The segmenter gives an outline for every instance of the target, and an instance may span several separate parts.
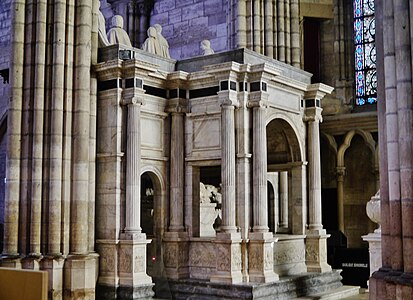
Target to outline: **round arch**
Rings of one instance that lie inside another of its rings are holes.
[[[268,122],[266,127],[267,141],[267,159],[269,164],[283,164],[292,162],[303,161],[302,148],[299,139],[295,130],[293,126],[289,122],[282,118],[275,118]]]

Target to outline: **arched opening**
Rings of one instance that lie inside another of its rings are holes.
[[[361,236],[367,234],[375,229],[375,225],[368,217],[366,213],[366,204],[376,192],[376,181],[374,175],[373,153],[369,148],[366,143],[360,135],[357,134],[352,138],[350,147],[346,151],[344,155],[344,162],[346,173],[344,179],[344,197],[343,201],[344,207],[344,232],[347,238],[349,248],[359,248],[367,245],[363,243]]]
[[[142,232],[146,234],[147,238],[152,240],[150,244],[147,245],[147,272],[150,277],[160,277],[163,269],[162,256],[162,220],[161,186],[157,175],[152,172],[148,171],[141,175],[141,224]]]
[[[275,233],[293,233],[293,218],[298,216],[294,214],[298,209],[292,209],[293,199],[297,199],[302,202],[303,193],[301,188],[293,189],[293,187],[303,187],[303,176],[297,175],[302,173],[301,153],[299,142],[296,134],[292,126],[286,121],[282,119],[273,119],[267,126],[266,134],[267,136],[267,176],[272,188],[268,187],[269,214],[268,217],[270,230]]]

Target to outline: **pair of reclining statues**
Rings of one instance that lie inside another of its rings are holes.
[[[132,47],[128,34],[123,28],[123,18],[119,15],[112,16],[112,28],[106,33],[105,19],[102,13],[99,10],[99,47],[102,47],[114,44],[120,44]],[[160,24],[156,24],[148,28],[147,33],[148,37],[142,45],[143,50],[156,55],[167,58],[170,58],[169,49],[169,45],[166,39],[162,35],[162,28]],[[215,52],[211,49],[209,40],[203,40],[200,46],[203,55],[213,54]]]

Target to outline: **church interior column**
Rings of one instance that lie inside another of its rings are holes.
[[[284,229],[288,228],[288,197],[289,199],[288,190],[288,171],[283,171],[279,172],[279,187],[280,193],[279,191],[280,209],[280,215],[279,228],[281,229],[285,228]]]
[[[17,0],[12,2],[11,12],[12,16],[12,31],[11,35],[12,47],[11,56],[10,60],[11,64],[10,68],[11,100],[9,103],[7,122],[7,150],[5,196],[4,227],[3,258],[1,266],[10,267],[20,267],[19,255],[18,245],[19,227],[20,173],[21,160],[20,162],[21,148],[20,139],[22,127],[23,83],[25,27],[25,14],[26,8],[24,0]]]
[[[250,239],[249,250],[249,270],[250,282],[272,282],[278,280],[278,275],[274,272],[273,265],[273,248],[274,238],[268,227],[267,174],[267,150],[266,127],[266,112],[268,97],[268,93],[261,90],[264,83],[260,82],[260,91],[252,92],[249,95],[249,101],[248,106],[252,108],[253,120],[253,132],[252,136],[253,156],[253,182],[252,186],[253,194],[253,226],[252,231],[249,235]]]
[[[313,84],[309,86],[305,96],[306,109],[304,118],[307,124],[308,173],[309,192],[308,199],[308,212],[309,218],[306,242],[306,261],[308,272],[326,272],[331,271],[331,267],[327,263],[327,245],[326,241],[329,236],[323,228],[321,218],[322,214],[321,203],[321,172],[320,145],[319,124],[322,120],[320,104],[320,100],[328,93],[332,92],[333,88],[322,84]]]

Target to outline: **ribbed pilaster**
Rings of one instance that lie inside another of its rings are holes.
[[[171,160],[170,158],[171,176],[170,211],[170,231],[183,231],[184,227],[183,220],[184,205],[183,201],[184,195],[184,149],[184,115],[181,113],[172,113],[171,140]]]

